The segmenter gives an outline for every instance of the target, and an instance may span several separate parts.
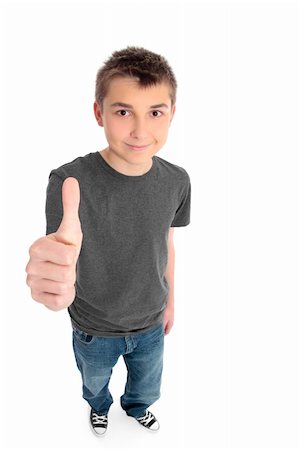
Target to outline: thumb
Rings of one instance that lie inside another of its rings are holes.
[[[80,248],[81,248],[82,238],[82,231],[79,216],[80,192],[80,188],[79,183],[77,179],[73,177],[69,177],[63,182],[62,189],[62,194],[63,216],[62,220],[58,229],[55,234],[55,238],[60,242],[67,244],[72,244]]]

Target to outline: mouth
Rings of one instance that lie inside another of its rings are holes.
[[[131,145],[126,143],[126,144],[131,150],[136,151],[140,151],[144,150],[150,146],[150,144],[145,145],[141,146]]]

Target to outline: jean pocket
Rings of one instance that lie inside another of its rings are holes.
[[[95,340],[95,336],[93,335],[91,335],[83,331],[78,329],[73,326],[73,333],[75,338],[81,342],[85,344],[89,344],[93,342]]]

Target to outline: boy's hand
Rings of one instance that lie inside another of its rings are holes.
[[[63,217],[60,226],[56,232],[40,238],[33,243],[29,249],[30,258],[25,270],[27,274],[26,284],[31,288],[31,295],[34,300],[43,304],[50,309],[56,311],[66,308],[73,302],[75,297],[76,265],[80,253],[83,236],[79,217],[80,189],[77,179],[69,176],[63,183],[62,188]]]
[[[165,335],[169,334],[174,322],[174,307],[172,306],[166,306],[164,313],[164,333]]]

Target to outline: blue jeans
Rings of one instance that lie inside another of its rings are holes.
[[[140,332],[122,337],[117,336],[101,337],[87,334],[73,326],[73,346],[76,362],[82,378],[83,397],[96,412],[107,415],[113,400],[108,387],[113,368],[122,354],[127,368],[127,377],[124,394],[120,398],[121,406],[129,416],[138,417],[145,415],[145,410],[159,398],[163,365],[164,337],[164,325],[160,324],[144,332]]]

